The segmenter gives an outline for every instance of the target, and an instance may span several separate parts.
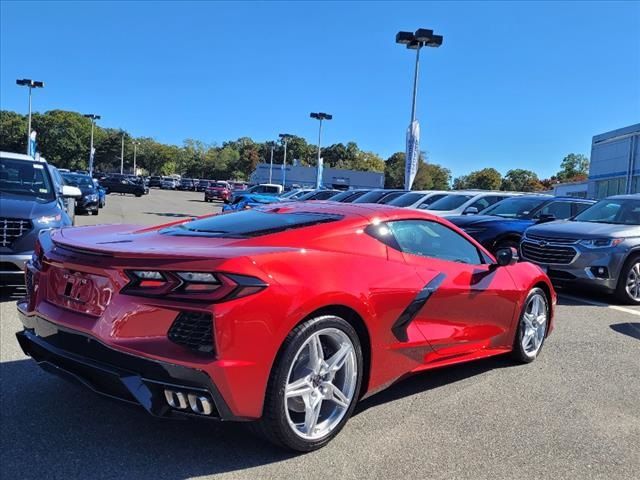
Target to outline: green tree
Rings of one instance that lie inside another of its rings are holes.
[[[458,177],[456,177],[453,181],[453,189],[456,190],[463,190],[469,188],[471,188],[467,185],[469,184],[467,175],[462,175]]]
[[[536,173],[530,170],[518,169],[512,169],[507,172],[502,181],[501,190],[529,192],[541,190],[544,189]]]
[[[396,152],[389,157],[385,162],[385,167],[384,171],[385,175],[385,188],[403,188],[404,182],[405,156],[405,152]]]
[[[26,149],[27,117],[11,111],[3,110],[0,113],[0,150],[4,151],[21,153],[25,151]]]
[[[564,157],[561,163],[561,168],[556,177],[562,182],[586,180],[589,170],[589,158],[581,154],[571,153]]]
[[[500,188],[502,181],[502,176],[495,168],[485,168],[480,170],[469,173],[464,180],[465,186],[460,188],[491,190],[496,190]]]

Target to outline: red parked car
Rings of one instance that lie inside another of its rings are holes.
[[[381,205],[363,205],[316,202],[269,205],[226,215],[216,215],[149,228],[122,225],[67,228],[43,233],[26,271],[27,297],[17,305],[25,329],[17,334],[21,348],[45,369],[77,380],[99,393],[141,405],[151,414],[162,417],[194,416],[227,420],[254,421],[255,428],[273,442],[301,452],[323,447],[342,429],[360,399],[383,389],[407,374],[510,352],[520,363],[534,361],[551,329],[556,296],[547,276],[535,264],[515,262],[513,249],[499,250],[496,258],[465,233],[443,219],[420,212]]]
[[[222,181],[216,181],[214,182],[210,182],[209,186],[205,190],[204,198],[206,202],[211,202],[215,200],[220,200],[228,204],[232,194],[232,189],[230,185],[226,182]]]

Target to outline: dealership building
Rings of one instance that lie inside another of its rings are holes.
[[[317,171],[316,167],[296,165],[287,165],[284,169],[282,164],[274,164],[270,173],[270,164],[262,163],[257,165],[256,170],[250,175],[250,182],[256,184],[271,183],[284,184],[289,187],[315,188]],[[323,168],[322,185],[327,188],[343,189],[356,188],[384,188],[384,174],[375,172],[346,170],[331,168]]]
[[[592,142],[589,174],[587,188],[587,197],[599,199],[611,195],[640,192],[640,123],[597,135],[593,137]]]

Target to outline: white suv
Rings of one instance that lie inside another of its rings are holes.
[[[506,198],[521,195],[521,193],[511,192],[485,191],[481,192],[477,191],[458,191],[450,193],[444,197],[432,203],[425,212],[443,217],[458,215],[476,214],[488,207]]]

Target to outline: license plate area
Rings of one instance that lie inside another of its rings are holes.
[[[113,291],[108,278],[93,274],[53,266],[49,272],[49,279],[47,293],[47,298],[49,302],[64,308],[81,313],[97,317],[103,313],[111,298]]]

